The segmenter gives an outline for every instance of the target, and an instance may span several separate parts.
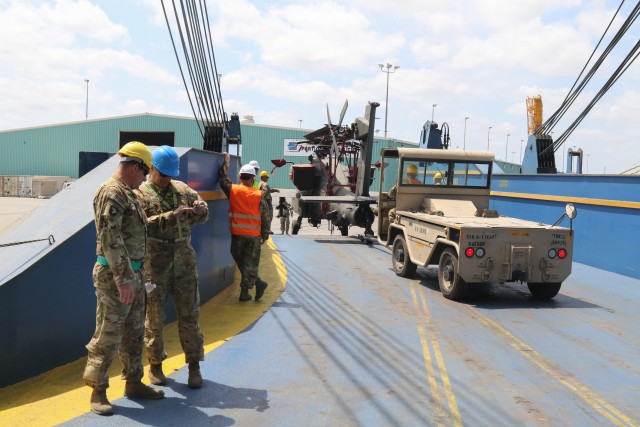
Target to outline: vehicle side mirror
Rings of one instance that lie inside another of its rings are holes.
[[[569,203],[565,206],[565,213],[551,226],[554,227],[557,225],[567,216],[570,220],[570,228],[572,231],[572,221],[577,215],[577,209],[573,204]]]

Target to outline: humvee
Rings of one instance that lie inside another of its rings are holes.
[[[386,246],[392,245],[392,268],[399,277],[410,277],[415,274],[417,266],[438,265],[438,283],[443,296],[450,299],[459,299],[472,284],[486,283],[526,282],[533,297],[548,299],[555,297],[571,272],[573,243],[573,229],[503,216],[488,207],[494,155],[488,152],[454,150],[404,148],[386,148],[381,151],[381,172],[378,208],[378,242]],[[565,215],[573,219],[577,213],[572,205],[567,205]]]

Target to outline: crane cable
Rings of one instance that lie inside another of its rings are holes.
[[[551,130],[573,102],[611,51],[635,21],[640,15],[640,0],[635,6],[630,14],[602,54],[573,93],[567,95],[565,101],[559,109],[541,128],[541,133],[549,134]],[[540,153],[540,156],[549,151],[556,152],[568,138],[578,125],[586,116],[593,107],[625,72],[638,56],[640,48],[640,41],[634,45],[634,46],[613,74],[602,87],[577,118],[564,133],[549,146]],[[613,20],[624,2],[623,0],[615,14]],[[605,35],[611,24],[611,21],[605,32]]]
[[[200,122],[198,122],[197,117],[190,94],[179,57],[173,35],[164,4],[164,0],[161,0],[164,15],[174,51],[180,72],[183,83],[185,88],[187,92],[187,96],[193,113],[196,120],[197,125],[202,136],[204,139],[204,133]]]
[[[191,108],[203,138],[206,139],[208,127],[217,124],[221,124],[226,128],[226,119],[221,94],[219,77],[212,44],[211,29],[208,23],[209,16],[207,10],[206,1],[180,0],[180,14],[175,0],[172,1],[175,23],[182,48],[182,56],[189,75],[190,88],[186,78],[180,56],[177,49],[171,26],[163,0],[162,6],[175,54]]]
[[[573,85],[567,94],[560,107],[543,124],[537,133],[548,134],[552,131],[554,127],[563,116],[593,76],[606,57],[621,38],[628,27],[627,22],[620,28],[600,57],[592,67],[577,88],[576,86],[581,77],[607,33],[623,5],[625,0],[622,1],[591,54]],[[629,21],[631,15],[626,19]]]
[[[583,111],[569,127],[552,145],[554,152],[564,143],[582,120],[583,120],[593,107],[634,62],[640,54],[640,39],[634,46],[625,59],[616,70],[615,72],[598,92]]]
[[[634,175],[640,173],[640,164],[638,164],[620,173],[620,175],[628,174],[630,175]]]

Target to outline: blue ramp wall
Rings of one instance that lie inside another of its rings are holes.
[[[43,242],[0,248],[0,366],[0,388],[15,383],[87,355],[85,347],[94,332],[96,300],[92,279],[92,271],[95,261],[96,233],[93,219],[92,200],[96,188],[114,172],[118,162],[117,157],[113,157],[66,188],[37,209],[10,233],[4,235],[0,243],[15,242],[43,238],[52,233],[56,241],[53,245]],[[180,156],[180,178],[199,192],[208,203],[210,214],[208,222],[192,229],[192,243],[196,251],[201,299],[203,303],[232,283],[235,266],[229,251],[228,203],[217,183],[218,171],[224,157],[220,154],[185,148],[176,148]],[[171,303],[167,305],[168,322],[175,319],[175,312]],[[230,176],[237,176],[238,159],[233,157]]]
[[[640,176],[608,175],[497,175],[493,175],[490,208],[498,210],[499,214],[553,224],[563,214],[566,203],[573,203],[578,209],[577,218],[572,222],[575,231],[574,250],[574,261],[635,278],[640,278],[640,260],[635,239],[640,226]],[[570,222],[566,218],[560,225],[568,227]]]

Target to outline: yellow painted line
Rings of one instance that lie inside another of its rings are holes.
[[[26,381],[0,389],[0,426],[29,426],[56,425],[79,416],[89,411],[89,399],[91,392],[81,379],[86,361],[86,356],[66,365],[59,367]],[[260,266],[260,277],[268,282],[269,286],[260,302],[251,301],[240,303],[238,299],[239,293],[239,273],[236,268],[235,281],[219,294],[201,306],[200,324],[205,340],[204,344],[205,353],[212,351],[245,329],[262,316],[279,297],[286,287],[287,273],[279,253],[272,239],[262,246]],[[164,372],[168,375],[185,366],[184,355],[181,348],[177,330],[177,322],[165,325],[165,343],[166,351],[169,356],[163,363]],[[121,364],[116,356],[109,371],[111,385],[107,391],[108,398],[113,401],[124,396],[124,381],[120,379]],[[147,376],[148,366],[145,366],[144,382],[148,382]]]
[[[577,396],[595,410],[601,414],[616,426],[635,426],[632,420],[627,416],[610,404],[603,398],[576,379],[569,373],[564,372],[537,352],[532,348],[517,338],[496,322],[489,318],[473,307],[467,307],[476,317],[490,329],[507,340],[511,346],[524,356],[530,360],[549,375],[571,390]]]
[[[462,420],[452,388],[450,380],[439,346],[438,341],[435,336],[435,331],[431,328],[433,333],[431,334],[432,338],[432,344],[441,375],[442,381],[445,389],[445,393],[449,406],[451,414],[454,420],[454,425],[461,427],[463,425]],[[420,287],[420,295],[423,308],[425,315],[430,324],[430,316],[423,290]]]
[[[423,352],[423,356],[427,373],[427,377],[430,390],[436,409],[436,413],[437,415],[436,420],[440,420],[444,419],[444,411],[442,405],[441,400],[436,381],[434,369],[424,327],[419,317],[417,320],[417,327]],[[415,285],[413,279],[410,282],[410,288],[416,314],[419,314],[420,309],[416,295]],[[439,421],[436,425],[440,425]]]
[[[492,196],[512,198],[523,199],[561,202],[568,203],[577,203],[589,205],[626,208],[633,209],[640,209],[640,202],[621,201],[617,200],[599,199],[565,196],[545,195],[522,193],[495,191],[491,191],[490,194]]]
[[[423,355],[427,372],[429,385],[436,409],[436,425],[442,425],[441,420],[446,419],[440,395],[436,381],[435,371],[433,363],[433,358],[436,361],[439,371],[450,413],[456,427],[460,427],[464,426],[462,420],[444,361],[435,333],[435,331],[431,324],[431,317],[422,288],[417,280],[410,280],[410,288],[415,310],[418,315],[417,323],[417,327],[423,352]],[[433,357],[432,359],[429,343],[433,351]],[[426,338],[429,335],[431,339]]]

